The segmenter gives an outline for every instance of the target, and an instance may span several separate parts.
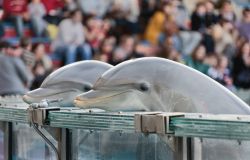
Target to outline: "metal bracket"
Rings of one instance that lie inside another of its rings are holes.
[[[165,120],[166,126],[165,124],[166,128],[165,133],[168,134],[174,134],[174,132],[170,130],[170,124],[171,118],[176,117],[184,117],[185,114],[181,112],[171,112],[173,113],[169,112],[171,113],[164,113],[165,118],[166,122]]]
[[[162,117],[162,112],[145,112],[143,113],[135,114],[135,126],[136,132],[149,133],[164,133],[165,129],[165,123],[163,115]]]
[[[56,111],[60,110],[60,107],[49,107],[49,104],[50,102],[46,100],[42,101],[40,102],[42,103],[34,103],[29,106],[28,111],[28,119],[30,123],[35,123],[39,125],[46,125],[46,121],[48,116],[49,111]]]
[[[143,112],[145,113],[141,113],[135,114],[135,128],[136,132],[148,133],[167,134],[173,134],[173,133],[170,129],[169,124],[170,126],[170,120],[172,117],[183,116],[184,116],[184,113],[171,113],[153,112]]]

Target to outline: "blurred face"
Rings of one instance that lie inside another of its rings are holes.
[[[226,2],[223,4],[222,10],[223,8],[223,11],[227,12],[231,12],[232,10],[232,5],[230,3]]]
[[[250,23],[250,11],[246,11],[245,13],[244,11],[244,17],[243,15],[244,21],[245,21],[249,23]]]
[[[219,67],[223,68],[227,68],[228,64],[228,61],[227,57],[221,57],[219,65]]]
[[[76,23],[82,22],[82,13],[79,11],[77,11],[73,16],[73,21]]]
[[[103,52],[107,53],[111,53],[113,49],[113,44],[108,42],[104,42],[103,49],[102,48]]]
[[[172,14],[174,10],[172,6],[173,5],[168,4],[164,6],[163,11],[165,14],[170,15]]]
[[[18,47],[11,47],[6,49],[6,54],[7,54],[11,56],[17,57],[21,56],[22,52],[23,52],[22,48]]]
[[[41,44],[38,46],[37,47],[35,51],[35,54],[37,58],[42,58],[44,56],[45,52],[45,46],[42,44]]]
[[[125,39],[122,46],[123,46],[124,49],[129,52],[133,52],[132,51],[134,47],[134,39],[131,37],[129,37]]]
[[[197,11],[197,14],[202,16],[203,15],[206,13],[206,10],[205,6],[201,4],[202,5],[197,6],[196,13]]]
[[[195,53],[195,56],[196,60],[201,61],[205,58],[206,52],[206,51],[205,47],[201,45],[202,46],[199,46]]]
[[[106,31],[110,30],[111,26],[111,24],[109,20],[105,20],[103,23],[103,29]]]
[[[242,57],[245,64],[245,65],[250,66],[250,43],[245,43],[242,49]]]
[[[249,54],[250,52],[250,44],[249,43],[245,43],[242,48],[242,53],[245,54]]]
[[[205,3],[206,11],[209,12],[213,12],[214,11],[214,7],[213,3],[212,3],[208,1],[208,2]]]

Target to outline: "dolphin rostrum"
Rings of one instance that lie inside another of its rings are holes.
[[[77,95],[90,90],[97,79],[106,71],[112,67],[112,66],[106,63],[98,61],[92,60],[87,61],[83,61],[77,62],[70,64],[58,69],[52,73],[46,78],[38,89],[33,90],[29,92],[23,96],[23,100],[28,103],[37,103],[44,99],[49,100],[60,100],[60,106],[67,107],[73,106],[73,100]]]
[[[142,59],[130,60],[122,63],[105,72],[94,85],[93,89],[76,97],[74,102],[76,106],[83,108],[98,108],[113,111],[140,110],[151,111],[176,112],[210,113],[215,114],[250,114],[250,110],[249,106],[230,91],[218,83],[207,76],[193,69],[181,64],[168,60],[160,58],[140,58]],[[238,159],[247,160],[250,155],[249,150],[250,146],[250,142],[243,142],[239,145],[238,141],[208,139],[204,138],[201,144],[202,148],[202,159],[208,160],[221,159],[233,160]],[[163,141],[167,142],[171,148],[171,143],[163,137]],[[170,157],[172,156],[166,155],[163,157]],[[163,150],[170,151],[167,148]]]
[[[122,63],[105,72],[94,85],[92,90],[76,97],[75,101],[75,105],[84,108],[94,106],[101,109],[114,111],[135,110],[155,111],[174,112],[192,112],[222,114],[249,114],[250,110],[249,106],[230,91],[209,77],[191,68],[179,63],[165,59],[152,57],[150,58],[142,58],[134,60],[130,60]]]

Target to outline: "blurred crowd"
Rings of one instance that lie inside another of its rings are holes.
[[[185,0],[29,0],[0,0],[1,7],[0,12],[0,26],[6,22],[14,24],[17,35],[20,39],[18,44],[12,45],[2,38],[0,45],[0,94],[3,95],[18,93],[23,94],[27,89],[34,89],[39,87],[44,78],[56,68],[77,61],[94,59],[106,62],[115,65],[126,60],[134,58],[153,56],[161,57],[173,60],[191,67],[209,76],[228,88],[233,91],[240,89],[250,89],[250,8],[237,6],[232,2],[228,0],[193,0],[194,8],[190,9],[185,2]],[[23,30],[26,23],[31,26],[33,37],[46,37],[51,40],[49,52],[43,43],[32,43],[32,37],[25,37]],[[11,82],[9,86],[7,82]]]

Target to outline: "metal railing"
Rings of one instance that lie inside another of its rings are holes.
[[[153,112],[105,112],[98,110],[86,110],[75,108],[60,108],[60,110],[55,110],[56,107],[42,108],[36,107],[31,114],[30,106],[21,101],[21,97],[8,97],[4,98],[0,98],[0,121],[4,122],[4,129],[6,137],[5,138],[5,159],[11,159],[11,146],[12,142],[11,137],[11,122],[16,123],[30,123],[30,115],[34,114],[42,119],[37,119],[36,123],[44,127],[50,127],[59,129],[55,137],[58,143],[57,149],[58,148],[60,155],[60,159],[70,159],[70,148],[68,148],[70,142],[69,139],[70,129],[81,129],[99,131],[108,131],[112,132],[116,131],[120,131],[124,133],[134,133],[136,132],[148,134],[164,134],[178,138],[179,137],[182,139],[188,137],[212,138],[236,140],[250,140],[250,115],[218,115],[194,113],[175,113]],[[181,158],[175,158],[178,159],[183,159],[183,155]]]

